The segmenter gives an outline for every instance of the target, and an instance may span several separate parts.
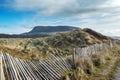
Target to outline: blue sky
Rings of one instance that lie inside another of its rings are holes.
[[[17,34],[29,31],[35,26],[40,25],[40,26],[45,25],[43,26],[52,25],[66,25],[75,26],[79,27],[84,28],[86,27],[91,28],[106,35],[115,36],[120,36],[120,0],[0,0],[0,33],[4,33]]]

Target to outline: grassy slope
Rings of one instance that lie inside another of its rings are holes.
[[[12,53],[9,51],[13,56],[18,57],[23,59],[39,59],[43,56],[45,56],[47,54],[52,53],[52,51],[56,49],[61,53],[66,54],[68,55],[72,53],[74,51],[72,51],[74,47],[78,47],[90,45],[96,43],[100,43],[104,42],[109,41],[110,38],[107,37],[102,35],[102,34],[96,32],[92,30],[88,29],[87,30],[91,32],[89,32],[85,31],[85,29],[83,30],[76,30],[69,32],[59,33],[53,36],[42,38],[6,38],[0,39],[0,46],[4,46],[2,47],[12,50]],[[14,52],[15,53],[17,54],[13,54],[13,52],[14,51],[18,51],[19,53]],[[24,55],[25,57],[23,58],[23,56]],[[23,54],[22,56],[21,54],[22,54]],[[105,38],[102,38],[103,37]]]

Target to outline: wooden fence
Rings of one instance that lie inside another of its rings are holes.
[[[29,61],[23,60],[16,58],[13,57],[8,54],[2,53],[1,51],[0,55],[2,55],[1,62],[4,65],[1,65],[1,69],[0,69],[1,75],[0,73],[1,77],[1,80],[59,80],[65,72],[70,70],[72,67],[71,65],[66,58],[59,57],[61,56],[59,54],[57,57],[52,54],[47,58],[39,61]],[[2,70],[4,69],[4,72],[1,71]]]
[[[87,47],[81,48],[74,48],[74,53],[72,58],[72,55],[66,57],[62,57],[62,53],[61,55],[58,51],[57,53],[57,50],[52,52],[54,53],[49,55],[51,56],[48,57],[48,58],[37,61],[31,61],[23,60],[16,58],[13,57],[6,53],[2,53],[1,51],[0,56],[0,79],[3,80],[57,80],[61,79],[62,75],[67,71],[71,70],[73,67],[73,63],[75,68],[75,63],[76,59],[80,58],[91,57],[91,55],[95,54],[97,51],[101,51],[107,47],[109,46],[111,49],[114,45],[118,44],[118,41],[110,41],[109,43],[97,44],[92,45]]]
[[[91,58],[92,56],[93,55],[100,51],[101,51],[109,47],[111,49],[112,49],[114,45],[119,45],[120,44],[120,40],[112,40],[106,43],[98,44],[91,45],[86,47],[81,47],[83,48],[78,47],[74,48],[73,59],[73,64],[75,69],[76,66],[76,62],[80,59],[84,60],[86,58]]]
[[[0,80],[5,80],[3,69],[2,59],[2,55],[0,53]]]

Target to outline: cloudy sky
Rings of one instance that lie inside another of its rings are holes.
[[[91,28],[104,34],[112,36],[120,36],[120,0],[0,0],[0,33],[12,33],[10,34],[18,33],[16,34],[22,33],[28,31],[30,31],[34,26],[38,25],[42,26],[43,24],[44,26],[51,25],[66,25],[75,26],[83,28],[86,27]]]

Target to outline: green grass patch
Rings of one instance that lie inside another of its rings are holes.
[[[111,70],[108,75],[109,79],[110,80],[112,80],[114,77],[116,71],[118,67],[119,65],[120,67],[120,59],[118,59],[115,63],[111,69]]]

